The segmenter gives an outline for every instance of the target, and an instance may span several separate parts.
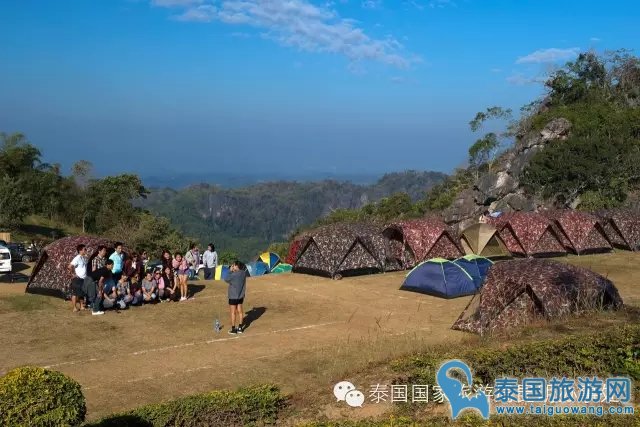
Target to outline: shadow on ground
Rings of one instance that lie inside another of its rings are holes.
[[[29,274],[24,274],[30,270],[31,266],[25,263],[19,262],[15,262],[12,266],[12,272],[8,273],[0,274],[0,283],[6,283],[27,282],[29,279]]]
[[[253,307],[251,310],[246,313],[244,318],[243,321],[245,328],[248,328],[253,322],[257,320],[265,313],[267,309],[264,307]]]
[[[205,285],[199,285],[191,283],[189,283],[188,286],[187,292],[190,296],[194,296],[198,293],[205,289]]]

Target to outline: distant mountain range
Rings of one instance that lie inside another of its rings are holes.
[[[229,250],[246,259],[265,249],[271,243],[286,240],[290,234],[299,227],[310,224],[335,209],[358,208],[398,192],[406,192],[414,201],[424,197],[425,192],[445,179],[446,175],[439,172],[407,171],[399,173],[389,173],[370,184],[362,184],[346,181],[329,180],[301,182],[277,181],[238,186],[245,179],[256,179],[257,176],[234,177],[230,175],[221,175],[215,184],[199,184],[181,188],[174,183],[173,188],[151,188],[151,194],[139,205],[154,213],[169,218],[175,226],[187,235],[195,238],[203,244],[213,241],[221,251]],[[151,181],[147,180],[144,185],[150,186]]]
[[[237,188],[261,183],[281,181],[302,182],[313,182],[325,180],[332,180],[363,185],[374,183],[382,177],[383,173],[376,174],[372,173],[355,174],[323,172],[304,172],[300,173],[262,172],[239,174],[231,172],[219,172],[215,173],[179,173],[160,176],[146,176],[142,178],[144,185],[150,188],[164,188],[181,189],[195,184],[204,183],[211,185],[216,185],[225,188]]]

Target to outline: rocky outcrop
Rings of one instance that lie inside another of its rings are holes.
[[[520,176],[533,157],[551,141],[565,140],[570,136],[571,123],[563,118],[558,118],[551,121],[540,131],[533,131],[517,136],[516,143],[493,164],[490,172],[485,173],[478,178],[472,187],[461,192],[453,203],[445,212],[445,221],[452,225],[458,225],[461,229],[476,222],[484,211],[532,211],[543,205],[542,201],[524,193],[520,186]]]

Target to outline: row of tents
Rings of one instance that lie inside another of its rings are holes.
[[[426,260],[436,258],[452,260],[468,254],[473,254],[493,258],[562,256],[571,253],[579,255],[608,252],[614,248],[632,250],[640,250],[640,213],[629,210],[613,210],[591,213],[573,210],[553,210],[555,211],[505,213],[484,223],[475,224],[457,233],[441,220],[434,217],[395,222],[382,227],[367,223],[355,223],[327,225],[299,235],[292,242],[286,262],[293,265],[293,272],[314,274],[337,278],[347,275],[362,274],[409,269]]]

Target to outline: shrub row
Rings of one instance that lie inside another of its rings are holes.
[[[430,417],[428,420],[417,422],[407,418],[393,418],[383,421],[366,420],[362,421],[324,422],[307,424],[305,427],[431,427],[640,427],[640,416],[636,415],[630,416],[613,416],[607,415],[602,417],[590,416],[560,416],[556,417],[538,416],[524,416],[516,417],[498,416],[485,420],[477,416],[466,416],[454,421],[446,417]]]
[[[432,352],[401,359],[393,363],[394,369],[409,377],[410,381],[415,384],[435,384],[435,374],[444,360],[455,358],[466,361],[474,373],[474,382],[482,384],[491,384],[497,378],[507,375],[521,378],[526,376],[547,377],[565,375],[569,377],[576,377],[580,375],[622,375],[629,376],[635,380],[640,380],[640,325],[632,325],[612,327],[597,333],[513,345],[506,348],[480,348],[456,353],[452,352]]]
[[[286,402],[275,386],[265,385],[241,389],[237,391],[217,391],[185,397],[164,403],[147,405],[125,413],[112,415],[89,425],[93,427],[140,426],[179,426],[183,427],[198,426],[246,426],[275,424],[279,412]]]

